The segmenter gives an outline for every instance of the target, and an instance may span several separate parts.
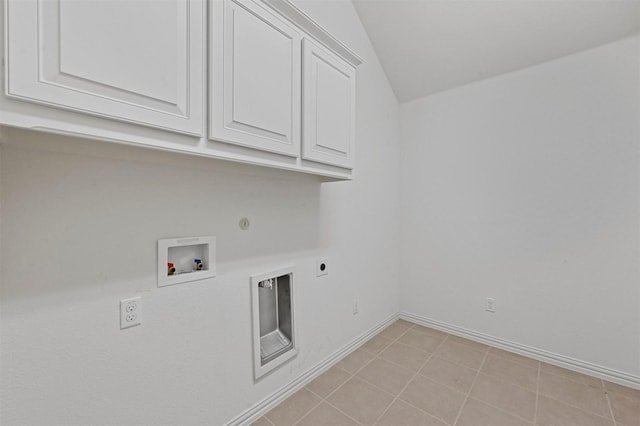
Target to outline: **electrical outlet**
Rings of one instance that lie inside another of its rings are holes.
[[[353,315],[355,315],[359,313],[358,299],[354,299],[353,302]]]
[[[138,297],[128,298],[130,299],[124,299],[120,301],[120,325],[121,329],[132,327],[141,324],[141,299],[138,295]]]
[[[486,298],[485,309],[486,311],[494,313],[496,312],[496,303],[494,298]]]
[[[327,275],[328,273],[328,259],[326,258],[319,258],[318,260],[317,258],[316,270],[316,274],[319,278],[319,276]]]

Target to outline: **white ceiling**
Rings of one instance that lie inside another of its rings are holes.
[[[354,0],[354,4],[399,101],[404,102],[489,77],[534,65],[616,40],[640,31],[640,0],[634,0],[450,0]]]

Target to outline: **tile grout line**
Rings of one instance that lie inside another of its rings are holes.
[[[617,426],[617,421],[614,414],[613,409],[611,402],[611,398],[609,397],[609,393],[604,383],[604,380],[600,379],[601,385],[604,392],[605,393],[605,397],[607,401],[607,404],[609,408],[610,415],[613,421],[614,426]]]
[[[314,405],[296,421],[293,424],[293,426],[297,425],[305,418],[316,408],[324,402],[323,398],[318,395],[312,391],[306,388],[306,386],[302,389],[304,389],[316,396],[320,397],[320,401]]]
[[[612,417],[610,418],[605,417],[604,415],[596,412],[574,404],[568,401],[559,398],[550,394],[540,393],[540,395],[546,398],[570,407],[587,414],[601,418],[607,420],[612,420],[615,424],[615,419],[611,412]],[[590,385],[573,380],[561,375],[557,375],[552,373],[545,372],[545,374],[551,374],[557,377],[563,378],[568,380],[576,384],[589,387],[593,389],[597,389],[595,387]],[[603,390],[605,394],[606,400],[609,406],[608,394],[603,386]]]
[[[506,414],[509,416],[514,417],[520,420],[521,420],[529,425],[535,425],[531,421],[524,418],[523,417],[505,409],[492,404],[478,398],[469,396],[469,399],[471,399],[496,410]]]
[[[360,368],[354,373],[348,371],[343,369],[342,370],[348,373],[351,376],[341,384],[335,389],[326,396],[326,398],[314,392],[305,385],[304,389],[321,399],[320,401],[311,407],[308,411],[303,414],[301,418],[294,422],[294,426],[297,425],[305,418],[316,408],[324,402],[325,402],[361,426],[361,423],[354,419],[346,413],[345,413],[337,407],[332,404],[327,400],[332,394],[336,392],[341,388],[361,370],[374,360],[377,356],[377,355],[367,362]],[[362,345],[355,350],[359,350],[366,343],[379,335],[378,333]],[[330,367],[331,368],[335,367],[342,359]],[[376,355],[364,349],[363,350],[373,355]]]
[[[534,425],[537,424],[537,416],[538,412],[539,396],[540,381],[541,369],[541,362],[538,362],[538,367],[536,383],[535,403],[534,410],[534,416],[533,421]]]
[[[480,374],[482,368],[489,354],[490,349],[487,349],[485,354],[472,383],[465,397],[461,406],[458,411],[458,413],[452,425],[456,425],[467,402],[471,393]]]
[[[400,396],[419,374],[422,369],[433,357],[438,348],[446,341],[449,336],[448,333],[446,336],[430,354],[420,367],[408,381],[405,385],[397,394],[391,402],[387,407],[376,420],[373,425],[376,425],[381,420],[390,408],[400,397]],[[434,418],[438,418],[417,407],[414,407]],[[413,404],[408,404],[413,407]],[[398,339],[401,337],[400,335]]]
[[[604,380],[597,378],[600,382],[600,387],[604,392],[609,410],[610,418],[606,418],[604,415],[577,405],[573,404],[572,403],[554,396],[546,394],[539,394],[542,396],[578,410],[584,413],[588,414],[608,420],[611,420],[615,426],[617,425],[610,401],[609,395],[604,384]],[[548,371],[543,373],[565,380],[578,385],[590,388],[597,389],[596,387],[567,376]],[[540,362],[540,376],[542,373],[542,362]],[[586,377],[595,378],[594,376],[590,376],[579,372]]]
[[[343,369],[342,370],[348,373],[349,377],[341,384],[332,391],[327,394],[326,397],[323,397],[310,390],[313,393],[321,398],[325,402],[333,408],[337,410],[348,418],[355,422],[358,426],[363,424],[358,421],[333,404],[327,399],[335,393],[340,389],[347,383],[354,378],[356,374],[374,360],[377,357],[373,356],[375,357],[365,363],[362,367],[358,369],[353,373]],[[336,362],[331,368],[335,367],[337,364]],[[362,346],[361,346],[355,350],[359,350]],[[368,353],[371,352],[362,349]],[[309,413],[302,417],[306,417]]]
[[[598,414],[592,411],[587,410],[582,407],[572,404],[571,403],[564,400],[559,399],[556,397],[545,394],[541,394],[541,396],[546,397],[544,398],[550,399],[558,403],[562,404],[577,410],[583,413],[593,416],[598,417],[602,419],[610,421],[612,419],[605,417],[601,414]]]
[[[321,398],[321,402],[314,407],[315,408],[323,402],[327,403],[328,405],[337,410],[348,418],[353,421],[359,425],[363,425],[361,423],[331,403],[328,398],[344,386],[348,382],[355,377],[355,373],[348,372],[347,370],[341,369],[348,373],[349,377],[335,389],[327,394],[326,397],[323,397],[309,389],[305,385],[305,388],[320,398]],[[293,425],[295,426],[311,413],[310,409],[308,413],[307,413],[299,420]],[[364,364],[364,366],[368,365],[371,361],[371,360]],[[331,367],[331,368],[335,367],[337,363]]]
[[[415,325],[411,325],[396,338],[392,340],[393,339],[387,338],[392,341],[377,354],[374,353],[362,348],[367,342],[380,335],[380,333],[374,336],[358,348],[356,350],[361,348],[366,352],[375,356],[364,364],[353,373],[347,371],[343,369],[341,369],[351,375],[343,383],[324,397],[321,396],[309,389],[306,390],[321,398],[321,401],[304,414],[301,419],[294,423],[294,426],[300,423],[303,419],[309,415],[311,411],[317,407],[323,402],[327,403],[328,405],[337,410],[358,425],[363,425],[360,422],[330,402],[328,398],[340,389],[348,382],[352,379],[356,378],[387,393],[387,391],[380,388],[355,375],[362,370],[376,359],[378,358],[383,351],[394,343],[411,328]],[[336,363],[330,368],[332,368],[338,364]]]
[[[520,419],[527,423],[531,424],[530,421],[519,416],[504,409],[487,402],[478,400],[483,404],[502,412]],[[440,382],[430,377],[418,373],[416,376],[420,376],[425,379],[435,383],[455,392],[465,394],[462,391],[449,385]],[[410,402],[400,399],[404,403],[420,411],[425,413],[434,418],[437,419],[446,424],[448,424],[444,419],[437,417],[431,413],[427,411],[422,408],[415,405]],[[441,359],[451,363],[457,366],[473,370],[473,368],[462,365],[445,359],[438,356],[434,350],[433,357]],[[533,392],[528,388],[523,387],[510,382],[510,383],[529,391]],[[441,343],[442,345],[447,338],[445,337]],[[475,351],[480,352],[478,349],[473,348]],[[480,369],[484,363],[481,363]],[[489,353],[487,349],[487,356]],[[479,373],[481,371],[478,369]]]
[[[362,425],[360,426],[364,425],[339,408],[332,404],[328,401],[325,401],[328,405],[335,409],[358,425]]]
[[[571,382],[590,387],[594,388],[596,387],[589,384],[573,378],[568,376],[552,372],[553,371],[544,371],[544,374],[550,375],[561,378],[567,380]],[[582,373],[577,373],[590,378],[594,378],[600,380],[602,383],[602,379],[597,378],[597,377]],[[540,361],[540,365],[544,364],[542,363],[544,362]],[[572,370],[567,370],[570,371]]]
[[[295,422],[293,426],[297,425],[309,415],[312,411],[323,403],[323,402],[327,404],[338,411],[357,424],[362,426],[362,423],[361,423],[337,407],[332,404],[327,400],[314,392],[310,390],[308,390],[315,395],[321,398],[321,401],[302,416],[299,420]],[[341,384],[338,388],[342,387]],[[332,391],[328,396],[332,394]]]
[[[508,361],[525,367],[532,368],[538,368],[533,366],[528,363],[512,358],[499,354],[501,353],[492,352],[491,349],[503,350],[493,346],[487,345],[489,348],[489,354],[494,357],[500,358],[502,360]],[[514,352],[504,351],[510,354],[515,355],[521,356],[528,359],[536,361],[538,365],[541,364],[541,361],[531,358],[519,354]]]
[[[293,424],[298,425],[314,410],[324,402],[357,424],[363,424],[328,401],[329,397],[343,387],[346,383],[355,378],[393,397],[390,403],[373,423],[377,424],[384,417],[394,403],[399,400],[408,405],[428,415],[432,418],[444,421],[425,410],[410,403],[399,397],[417,377],[424,377],[434,382],[461,393],[460,391],[419,373],[431,359],[439,358],[435,353],[445,342],[450,340],[451,335],[446,332],[442,340],[431,353],[421,348],[399,341],[403,336],[412,329],[418,330],[419,325],[414,323],[405,329],[395,338],[384,336],[379,333],[368,341],[378,336],[382,337],[390,342],[376,353],[361,347],[357,348],[373,357],[352,373],[339,367],[343,371],[348,374],[346,380],[324,398],[305,386],[304,388],[321,400],[315,404]],[[429,356],[413,374],[405,385],[396,395],[356,375],[374,361],[378,359],[411,371],[411,369],[402,364],[383,358],[382,353],[396,343],[421,351]],[[540,382],[542,374],[542,362],[538,361],[534,409],[533,424],[537,424],[538,420],[539,402],[541,395],[567,406],[611,422],[613,426],[619,426],[614,416],[611,396],[605,386],[603,380],[599,379],[600,389],[604,392],[610,417],[608,419],[602,415],[540,392]],[[499,358],[522,366],[531,368],[532,366],[491,352],[491,346],[487,346],[485,354],[452,425],[456,425],[459,421],[462,412],[469,399],[475,399],[470,395],[489,356],[492,355]],[[545,373],[579,385],[595,388],[596,387],[582,381],[553,372],[545,371]],[[482,401],[482,403],[500,411],[528,422],[530,421],[492,404]],[[275,425],[265,413],[262,417],[271,425]],[[506,380],[513,385],[530,391],[531,389]],[[473,349],[478,350],[471,345],[464,345]],[[338,365],[339,360],[331,368]]]

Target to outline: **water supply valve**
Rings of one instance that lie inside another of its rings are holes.
[[[272,278],[270,279],[264,280],[259,282],[258,286],[266,289],[271,290],[273,289],[274,279]]]

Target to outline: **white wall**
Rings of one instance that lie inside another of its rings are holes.
[[[10,131],[1,150],[1,318],[0,424],[119,424],[156,425],[223,424],[302,374],[350,341],[398,312],[399,194],[398,105],[350,2],[342,1],[328,4],[301,2],[299,6],[366,60],[358,70],[357,179],[351,182],[320,183],[316,178],[305,175],[25,131]],[[297,322],[300,353],[294,360],[258,382],[253,382],[249,276],[294,262],[297,266],[296,283]],[[218,238],[218,278],[160,289],[156,287],[156,241],[163,237],[215,234]],[[142,296],[143,325],[119,331],[119,299],[136,295]],[[315,259],[328,255],[331,273],[325,277],[315,278]],[[253,223],[248,231],[239,230],[238,220],[246,215]],[[352,315],[352,299],[359,298],[360,315]]]
[[[401,109],[402,149],[402,226],[401,307],[403,311],[606,367],[640,377],[639,170],[638,151],[640,140],[640,37],[633,37],[588,51],[404,104]],[[484,311],[484,297],[495,297],[498,311],[493,315]]]

